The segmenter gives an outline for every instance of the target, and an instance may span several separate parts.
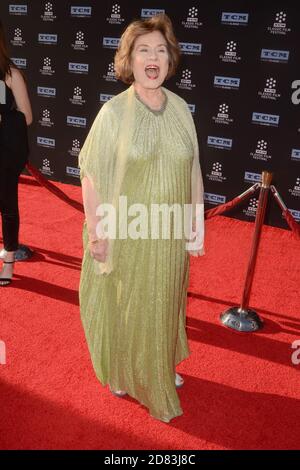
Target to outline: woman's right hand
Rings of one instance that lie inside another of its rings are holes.
[[[89,243],[89,248],[91,256],[97,261],[100,262],[105,262],[108,254],[108,243],[109,245],[108,239],[97,239],[99,240],[91,241]]]

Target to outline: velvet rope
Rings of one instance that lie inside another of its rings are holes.
[[[51,182],[44,177],[32,164],[28,163],[27,162],[26,167],[26,168],[30,174],[34,177],[39,184],[47,189],[53,194],[74,208],[80,211],[81,212],[83,212],[83,206],[80,202],[73,200],[70,198],[62,191]]]
[[[83,205],[79,202],[75,201],[71,199],[62,191],[58,188],[51,182],[44,177],[31,163],[27,163],[26,168],[30,174],[34,177],[39,184],[49,190],[53,194],[73,207],[81,212],[84,212]],[[251,193],[255,192],[259,185],[260,184],[255,184],[242,194],[227,202],[209,210],[205,211],[205,219],[209,219],[215,216],[222,214],[236,206],[249,196]],[[293,232],[297,239],[300,239],[300,225],[296,221],[289,210],[275,197],[276,200],[283,211],[283,214],[290,228]]]
[[[206,211],[205,212],[205,219],[208,219],[221,214],[231,209],[240,203],[256,191],[256,189],[260,186],[258,182],[241,194],[230,201],[226,203],[220,205],[215,208],[210,209]]]

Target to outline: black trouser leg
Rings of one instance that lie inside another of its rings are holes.
[[[16,251],[18,248],[19,222],[18,193],[18,188],[19,172],[17,173],[12,170],[6,170],[0,169],[0,208],[2,219],[2,232],[4,248],[7,251]]]

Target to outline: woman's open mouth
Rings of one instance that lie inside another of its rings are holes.
[[[160,69],[159,68],[158,66],[154,65],[150,65],[145,68],[145,72],[148,79],[154,80],[158,78]]]

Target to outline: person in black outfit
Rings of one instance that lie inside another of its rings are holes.
[[[27,161],[28,157],[28,150],[27,127],[32,121],[32,113],[26,85],[23,75],[9,58],[6,45],[4,30],[0,20],[0,208],[2,223],[3,249],[0,256],[3,262],[2,270],[0,272],[0,287],[10,285],[13,274],[14,260],[15,252],[18,248],[19,220],[18,197],[18,184],[19,176]]]

